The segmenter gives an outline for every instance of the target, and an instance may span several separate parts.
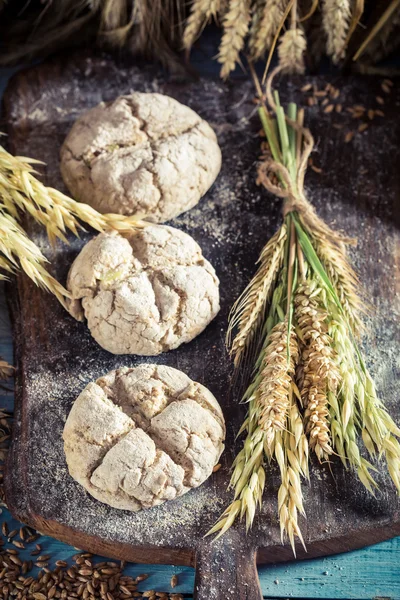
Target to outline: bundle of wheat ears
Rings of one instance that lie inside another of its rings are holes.
[[[396,488],[400,493],[400,445],[396,437],[400,431],[377,396],[372,378],[365,365],[357,341],[362,325],[360,318],[363,306],[357,292],[357,278],[346,257],[345,246],[349,240],[331,229],[319,218],[304,194],[304,177],[308,159],[313,147],[313,137],[303,126],[304,113],[291,103],[285,113],[277,93],[272,93],[272,80],[281,69],[277,68],[267,81],[266,97],[275,117],[270,116],[264,103],[260,105],[259,114],[268,143],[269,153],[260,163],[258,179],[268,190],[283,199],[283,224],[261,251],[257,272],[231,310],[227,341],[237,369],[253,368],[252,380],[243,397],[248,406],[248,413],[239,433],[246,433],[243,448],[235,458],[230,486],[234,491],[234,500],[209,533],[224,534],[237,518],[245,517],[247,529],[252,525],[257,505],[261,506],[267,471],[271,462],[277,461],[282,481],[278,493],[278,508],[282,539],[288,537],[295,552],[295,536],[304,544],[298,521],[298,513],[304,514],[301,480],[309,478],[309,452],[314,452],[320,462],[329,462],[335,454],[349,470],[353,470],[371,494],[376,486],[372,473],[376,468],[360,454],[358,443],[360,437],[369,454],[386,460],[388,470]]]
[[[37,179],[32,165],[42,163],[33,159],[13,156],[0,146],[0,280],[8,279],[4,273],[12,274],[21,269],[39,286],[54,294],[65,308],[70,294],[46,269],[47,260],[39,248],[30,238],[20,223],[22,215],[27,214],[35,221],[45,227],[49,240],[53,245],[57,239],[67,242],[65,234],[68,230],[77,235],[82,226],[79,222],[84,222],[99,232],[114,228],[122,233],[144,225],[137,217],[125,217],[115,214],[101,214],[88,205],[75,201],[55,189],[47,187]]]
[[[187,20],[183,35],[183,46],[188,52],[207,24],[213,21],[223,28],[217,59],[221,65],[221,77],[226,78],[241,61],[242,50],[251,61],[257,61],[267,55],[271,56],[279,37],[279,63],[283,70],[290,73],[304,73],[304,57],[307,49],[309,59],[315,64],[325,54],[330,57],[334,64],[340,64],[346,56],[349,42],[364,14],[365,0],[193,0],[190,14]],[[356,52],[351,56],[355,60],[368,53],[371,49],[381,58],[385,55],[385,51],[393,50],[400,40],[396,29],[400,21],[400,6],[398,0],[394,0],[377,12],[376,21],[367,30],[363,39]]]
[[[315,66],[326,53],[336,65],[346,57],[363,60],[357,67],[365,70],[399,46],[400,0],[279,0],[167,0],[82,0],[66,0],[17,3],[0,1],[0,37],[1,41],[0,64],[24,62],[31,57],[47,55],[62,47],[97,43],[103,47],[125,48],[160,61],[174,70],[184,69],[179,54],[184,50],[188,51],[210,23],[221,26],[222,34],[218,55],[222,76],[226,77],[240,61],[240,55],[243,50],[253,61],[269,53],[281,35],[280,49],[288,70],[297,72],[303,68],[302,54],[307,50],[308,61]],[[348,48],[353,33],[357,34],[354,47]]]

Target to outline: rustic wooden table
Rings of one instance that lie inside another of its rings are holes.
[[[360,600],[376,598],[400,598],[400,537],[359,551],[327,558],[260,568],[260,577],[263,594],[267,598],[305,598],[356,599]],[[187,599],[192,596],[194,581],[194,570],[190,568],[158,565],[144,565],[138,564],[128,566],[129,574],[149,573],[150,578],[144,587],[164,591],[169,590],[169,582],[174,573],[178,573],[179,583],[173,592],[181,592]],[[0,355],[11,362],[12,358],[12,337],[4,291],[1,287],[0,292]],[[76,552],[74,548],[50,538],[44,538],[43,551],[52,555],[52,560],[63,559],[68,560]],[[12,411],[13,403],[12,393],[0,396],[0,406]],[[0,520],[7,520],[11,531],[17,524],[4,508]],[[11,72],[11,70],[0,72],[0,94]]]

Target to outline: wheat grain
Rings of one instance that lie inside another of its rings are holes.
[[[266,51],[270,49],[275,35],[281,22],[284,12],[283,0],[263,0],[260,2],[256,3],[251,26],[248,45],[251,58],[256,60],[262,57]]]
[[[305,69],[304,59],[304,55],[307,45],[305,36],[302,30],[297,28],[298,29],[288,29],[283,35],[280,40],[278,50],[279,63],[284,73],[292,74],[297,73],[303,74]]]
[[[266,306],[271,297],[272,290],[279,270],[281,268],[284,256],[284,247],[287,237],[287,229],[285,223],[281,227],[265,246],[258,260],[259,267],[254,277],[233,306],[230,314],[227,335],[227,344],[234,359],[236,368],[251,348],[257,346],[257,334],[265,315]],[[232,342],[232,331],[237,328],[238,332]]]
[[[310,438],[310,446],[315,452],[320,460],[325,459],[333,452],[331,445],[329,421],[328,391],[336,391],[339,383],[339,374],[334,359],[332,348],[332,341],[327,332],[328,328],[326,324],[327,312],[322,307],[319,297],[322,292],[315,280],[309,280],[299,285],[295,295],[295,317],[301,336],[302,348],[301,355],[304,373],[301,388],[301,394],[305,407],[306,430]]]
[[[327,39],[326,48],[329,55],[334,63],[338,63],[345,56],[345,46],[350,23],[351,13],[351,9],[350,0],[324,0],[322,4],[322,23]]]
[[[244,46],[246,36],[248,31],[250,18],[250,0],[230,0],[228,9],[224,17],[223,24],[223,33],[217,59],[222,65],[220,74],[223,79],[227,78],[230,72],[234,70],[236,63],[239,59],[239,55]]]

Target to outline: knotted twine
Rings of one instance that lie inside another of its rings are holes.
[[[305,229],[321,242],[329,242],[341,252],[345,254],[345,244],[355,243],[354,239],[345,236],[331,229],[317,214],[314,208],[305,195],[304,186],[304,180],[309,157],[314,147],[314,138],[309,130],[285,115],[286,122],[301,136],[302,142],[298,159],[297,171],[295,181],[291,176],[286,166],[270,157],[264,159],[258,166],[258,181],[271,193],[283,199],[283,218],[293,212],[297,213]],[[271,73],[266,84],[266,99],[273,112],[277,114],[277,106],[273,98],[272,83],[275,77],[282,69],[279,65]],[[274,176],[281,181],[281,185],[276,185],[273,180]]]

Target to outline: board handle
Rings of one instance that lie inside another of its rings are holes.
[[[195,579],[194,600],[262,600],[262,596],[256,564],[256,548],[244,547],[242,542],[237,535],[226,535],[215,542],[208,538],[202,541],[197,549],[195,559],[196,574]]]

